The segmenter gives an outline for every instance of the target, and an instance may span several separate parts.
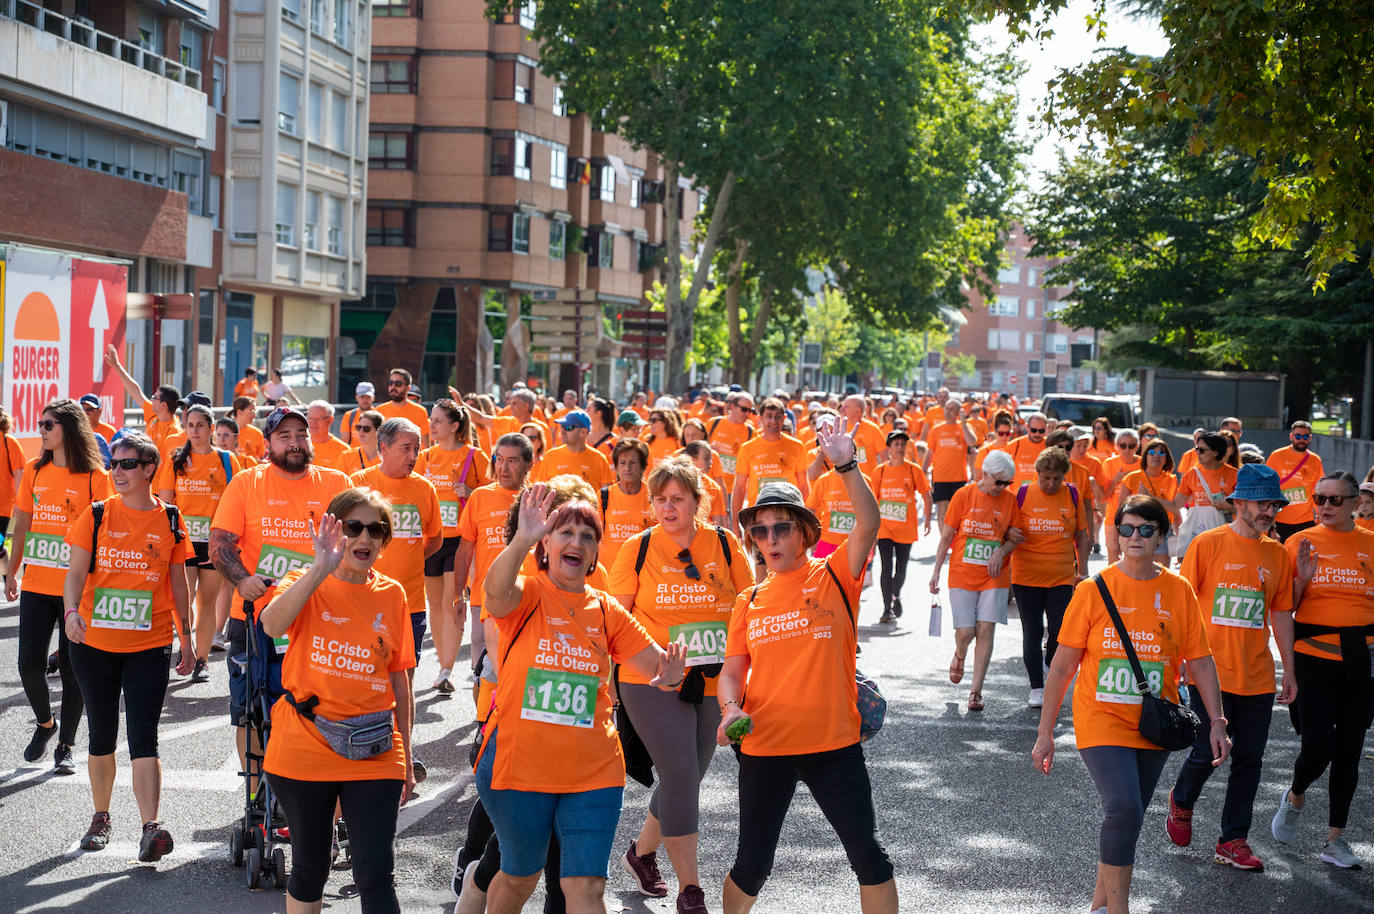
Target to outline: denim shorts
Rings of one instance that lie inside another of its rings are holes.
[[[476,769],[476,781],[479,796],[494,826],[500,846],[502,872],[515,877],[533,876],[544,869],[551,835],[556,828],[560,845],[561,877],[587,877],[606,878],[623,800],[623,786],[572,793],[544,793],[509,789],[497,790],[491,787],[497,735],[493,733]]]

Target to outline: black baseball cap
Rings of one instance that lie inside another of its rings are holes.
[[[263,427],[263,435],[269,438],[282,422],[293,418],[298,420],[307,427],[305,416],[297,410],[285,406],[274,409],[266,418]]]

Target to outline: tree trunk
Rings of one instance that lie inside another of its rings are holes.
[[[725,304],[727,313],[728,337],[728,347],[730,358],[730,382],[744,384],[748,377],[752,363],[745,346],[742,330],[742,320],[740,304],[743,265],[747,250],[747,241],[736,241],[736,255],[726,276]]]
[[[774,288],[770,285],[761,288],[757,312],[753,317],[749,338],[736,354],[732,336],[732,356],[733,368],[738,383],[745,384],[750,377],[757,372],[759,379],[766,365],[758,364],[762,338],[766,331],[772,308]],[[756,379],[755,386],[760,382]]]
[[[668,262],[665,269],[667,336],[664,392],[682,394],[688,390],[686,361],[693,341],[692,318],[698,301],[710,273],[710,267],[724,223],[724,219],[737,178],[733,170],[727,174],[715,194],[709,227],[694,269],[692,284],[685,302],[681,296],[680,262],[681,252],[680,213],[677,202],[678,163],[665,163],[665,240]]]
[[[1286,415],[1283,419],[1283,427],[1287,428],[1292,422],[1301,419],[1310,419],[1314,378],[1312,360],[1304,353],[1291,358],[1286,367],[1285,400]]]

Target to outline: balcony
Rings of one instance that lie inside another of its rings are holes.
[[[194,141],[203,138],[206,128],[207,97],[201,90],[201,73],[175,60],[155,54],[137,44],[100,31],[87,22],[56,14],[29,0],[0,0],[0,76],[73,100],[153,125]]]

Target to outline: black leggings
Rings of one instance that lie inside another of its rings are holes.
[[[46,673],[53,628],[58,629],[58,650],[62,689],[59,741],[66,746],[73,746],[84,707],[83,696],[71,664],[68,641],[63,626],[63,597],[21,591],[19,602],[19,626],[18,671],[28,700],[39,723],[53,717]]]
[[[399,914],[400,908],[394,886],[394,841],[403,782],[399,779],[315,782],[291,779],[269,772],[270,783],[290,827],[292,862],[288,893],[300,902],[320,901],[330,869],[336,800],[347,823],[354,879],[364,914]]]
[[[912,543],[899,543],[890,539],[878,538],[877,546],[881,562],[880,584],[885,614],[890,612],[894,598],[899,598],[904,584],[912,547]]]
[[[860,885],[880,885],[894,878],[892,863],[878,839],[871,785],[860,743],[841,749],[805,755],[781,756],[739,755],[739,832],[736,858],[729,875],[737,887],[750,896],[758,895],[772,868],[783,823],[799,781],[805,783],[842,843]]]
[[[1028,676],[1030,688],[1044,688],[1044,668],[1051,664],[1058,645],[1058,635],[1074,589],[1072,585],[1062,585],[1051,587],[1037,587],[1012,584],[1022,629],[1023,647],[1023,660]],[[1042,652],[1041,643],[1045,636],[1045,621],[1048,617],[1048,639]]]
[[[169,680],[170,645],[131,653],[108,652],[82,644],[71,644],[70,649],[71,661],[82,691],[87,696],[88,748],[90,756],[106,756],[116,752],[120,697],[124,698],[127,736],[130,759],[156,758],[158,754],[157,730]]]
[[[1298,687],[1296,702],[1301,728],[1301,746],[1294,768],[1292,793],[1303,795],[1329,766],[1329,828],[1345,828],[1357,784],[1365,734],[1369,728],[1374,700],[1374,683],[1365,689],[1365,701],[1355,700],[1358,693],[1346,679],[1342,662],[1336,659],[1328,660],[1297,652],[1294,658],[1294,672]]]

